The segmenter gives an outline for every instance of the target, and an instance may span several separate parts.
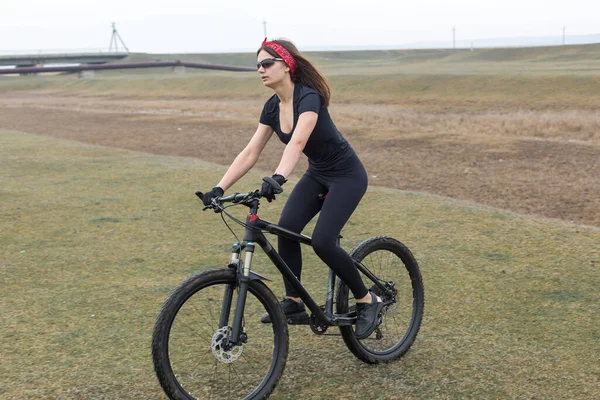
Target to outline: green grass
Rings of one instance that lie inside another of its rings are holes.
[[[396,69],[412,65],[418,68],[427,65],[427,69],[414,69],[420,74],[426,74],[440,65],[455,66],[456,70],[473,65],[486,66],[490,71],[496,68],[515,69],[519,66],[529,66],[526,72],[540,71],[549,66],[554,65],[565,71],[567,66],[579,66],[579,71],[587,70],[592,73],[600,73],[600,68],[597,63],[600,59],[600,44],[514,48],[503,48],[459,49],[368,50],[348,51],[335,51],[305,52],[306,56],[322,68],[333,68],[345,71],[359,67],[378,70],[392,67]],[[136,62],[175,60],[191,62],[245,66],[254,66],[256,54],[250,53],[208,54],[133,54],[125,61]]]
[[[409,50],[310,52],[306,54],[332,83],[334,102],[405,103],[438,103],[444,106],[463,105],[471,108],[476,104],[507,104],[519,107],[525,105],[537,107],[553,106],[562,108],[569,106],[596,107],[600,105],[600,44],[589,45],[524,48],[461,50]],[[0,77],[0,92],[43,91],[72,96],[100,95],[133,97],[140,96],[163,98],[179,97],[188,98],[206,97],[242,99],[247,98],[263,98],[271,93],[264,88],[254,72],[230,72],[188,69],[184,76],[173,74],[170,68],[157,69],[98,71],[94,79],[79,79],[74,76],[50,76]],[[205,63],[254,66],[256,57],[254,53],[232,54],[131,54],[126,62],[178,60]]]
[[[202,212],[193,190],[210,188],[224,172],[223,167],[191,159],[159,156],[92,146],[23,133],[0,131],[0,163],[2,215],[0,221],[1,327],[0,397],[4,399],[164,399],[152,370],[150,340],[155,318],[169,291],[191,274],[226,262],[233,238],[216,214]],[[600,302],[600,230],[551,220],[534,219],[445,198],[372,187],[342,234],[347,250],[369,236],[384,234],[399,238],[412,249],[421,265],[426,291],[426,310],[422,329],[414,346],[403,359],[386,365],[367,366],[353,357],[339,337],[315,337],[304,327],[291,327],[291,350],[286,371],[273,399],[318,399],[333,393],[341,399],[377,398],[382,399],[531,399],[599,398],[600,394],[600,326],[597,319]],[[323,299],[326,267],[307,251],[304,280],[310,292]],[[284,287],[264,255],[257,255],[255,271],[274,279],[270,287],[280,296]],[[285,193],[277,202],[261,207],[261,217],[275,221],[286,198]],[[233,189],[241,191],[257,188],[263,174],[256,170]]]
[[[428,74],[424,75],[394,74],[357,74],[339,75],[333,74],[327,78],[331,82],[334,103],[360,103],[424,105],[446,107],[467,107],[471,109],[478,106],[547,107],[600,107],[600,76],[568,75],[539,75],[523,76],[500,73],[493,75]],[[66,96],[113,96],[135,98],[204,98],[227,99],[266,99],[273,93],[264,87],[254,73],[235,73],[194,71],[184,76],[177,76],[167,71],[160,73],[133,75],[112,73],[88,80],[71,76],[0,78],[0,91],[9,92],[49,93]]]

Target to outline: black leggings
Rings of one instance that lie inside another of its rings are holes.
[[[327,264],[348,287],[356,298],[363,298],[368,292],[351,258],[346,251],[337,245],[337,239],[342,229],[358,205],[367,188],[367,178],[366,171],[357,158],[349,168],[332,177],[309,170],[304,174],[292,191],[284,207],[280,218],[279,225],[294,232],[300,233],[312,218],[320,211],[319,217],[312,236],[312,245],[315,252],[325,264]],[[300,243],[283,237],[278,237],[278,252],[294,274],[300,281],[302,265],[302,260]],[[300,296],[288,282],[284,280],[287,296],[294,297]],[[327,193],[327,198],[319,199],[319,194]]]

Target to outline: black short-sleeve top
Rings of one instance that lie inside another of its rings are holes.
[[[270,126],[284,144],[288,143],[292,137],[300,115],[309,110],[318,114],[317,122],[302,152],[308,157],[309,168],[324,172],[338,169],[351,158],[356,156],[352,148],[338,130],[332,120],[327,108],[321,108],[322,99],[314,89],[295,82],[293,98],[293,124],[292,131],[288,133],[282,132],[279,119],[279,105],[280,101],[276,93],[264,105],[260,118],[260,123]]]

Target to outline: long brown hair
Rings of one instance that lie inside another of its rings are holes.
[[[293,56],[297,63],[296,71],[291,77],[293,82],[298,82],[315,90],[321,97],[323,101],[322,107],[328,107],[329,105],[331,95],[330,86],[325,78],[310,61],[301,54],[293,43],[287,40],[278,39],[270,41],[276,43],[282,46]],[[257,52],[257,56],[262,49],[274,57],[280,57],[272,48],[265,46],[261,46]]]

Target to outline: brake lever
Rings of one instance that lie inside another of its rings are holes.
[[[214,212],[217,213],[218,213],[224,210],[224,208],[220,202],[218,201],[216,197],[211,200],[211,206],[208,206],[208,208],[213,208]]]

